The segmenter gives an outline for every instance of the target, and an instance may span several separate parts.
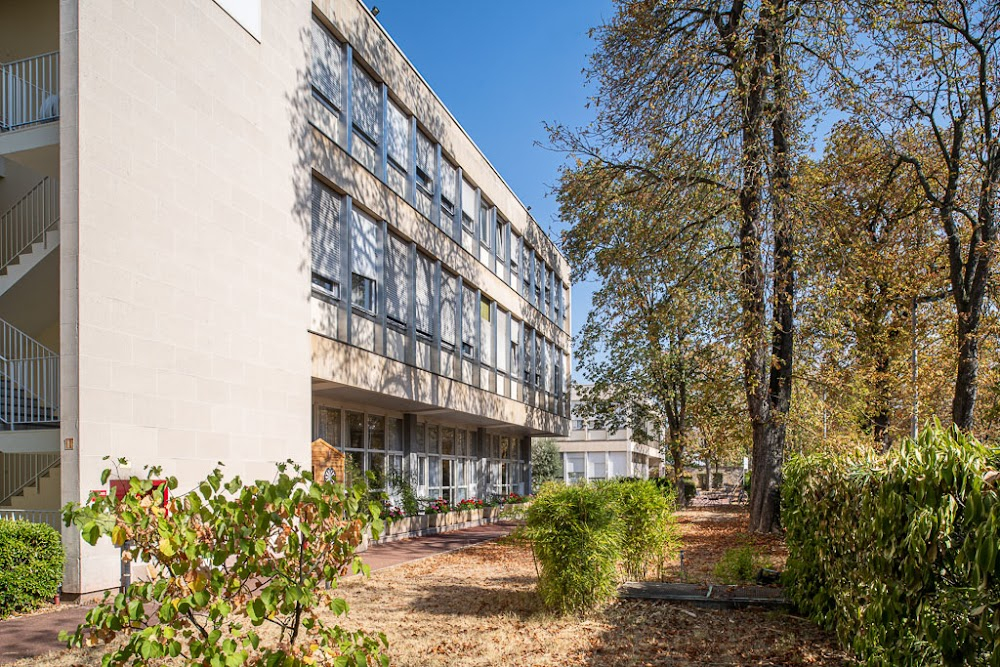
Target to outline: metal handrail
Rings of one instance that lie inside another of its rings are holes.
[[[39,123],[55,120],[59,118],[59,52],[51,52],[11,62],[0,64],[0,131],[7,131]]]
[[[60,510],[36,510],[32,509],[20,510],[8,508],[0,508],[0,520],[26,521],[32,523],[45,524],[50,526],[58,532],[61,532],[62,526],[62,514]]]
[[[59,452],[21,453],[6,453],[0,452],[0,460],[2,464],[0,471],[0,507],[7,505],[13,497],[17,496],[32,485],[38,490],[42,478],[51,470],[60,465],[61,459]]]
[[[4,320],[0,319],[0,376],[3,382],[0,388],[0,422],[12,427],[19,424],[53,424],[59,422],[60,390],[60,372],[59,355]]]
[[[46,176],[19,200],[0,216],[0,272],[4,270],[37,242],[45,240],[46,233],[58,224],[59,216],[58,196],[59,192],[57,182]]]

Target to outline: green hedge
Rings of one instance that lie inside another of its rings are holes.
[[[13,613],[31,610],[54,598],[62,581],[64,554],[60,534],[48,525],[16,521],[0,520],[0,619]]]
[[[985,446],[956,429],[946,430],[938,424],[925,430],[915,443],[908,441],[884,457],[865,449],[844,455],[822,454],[793,458],[785,467],[782,519],[786,527],[789,552],[784,582],[799,608],[822,625],[833,630],[867,665],[1000,665],[1000,507],[994,471],[1000,468],[1000,450]]]

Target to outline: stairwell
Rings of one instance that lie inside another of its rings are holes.
[[[59,246],[59,210],[58,201],[59,193],[58,182],[46,176],[0,216],[0,296],[30,272],[32,268]]]
[[[61,491],[60,460],[59,452],[0,452],[0,519],[17,520],[48,524],[58,531],[61,527],[60,521]]]
[[[60,376],[59,355],[4,320],[0,319],[0,430],[11,430],[23,428],[50,428],[59,426]]]

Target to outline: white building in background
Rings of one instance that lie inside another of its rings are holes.
[[[529,489],[530,437],[568,433],[569,266],[551,240],[369,11],[357,0],[203,0],[104,3],[77,0],[0,0],[0,514],[58,524],[57,507],[98,490],[104,455],[129,458],[133,473],[152,463],[190,486],[220,461],[242,478],[272,477],[275,462],[291,458],[309,466],[311,440],[321,436],[367,470],[407,469],[416,479],[420,495],[460,498]],[[118,555],[109,544],[87,547],[73,530],[63,530],[68,557],[63,592],[72,595],[118,586]],[[484,102],[517,100],[481,79]]]
[[[556,438],[562,457],[564,481],[570,483],[585,480],[600,480],[621,477],[649,478],[651,474],[659,474],[663,461],[658,443],[637,442],[631,429],[623,429],[612,433],[607,430],[594,428],[593,422],[577,416],[574,410],[577,396],[574,388],[570,409],[570,430],[568,438]]]

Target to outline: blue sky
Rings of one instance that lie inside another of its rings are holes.
[[[584,125],[590,118],[582,72],[593,44],[586,32],[612,16],[611,0],[577,0],[573,3],[517,0],[502,2],[427,0],[366,0],[366,5],[379,7],[378,19],[430,85],[531,212],[539,224],[556,240],[561,229],[554,197],[550,194],[564,156],[535,144],[548,144],[543,123],[557,121],[570,126]],[[586,284],[574,286],[572,298],[573,332],[577,332],[586,318],[590,290]]]

